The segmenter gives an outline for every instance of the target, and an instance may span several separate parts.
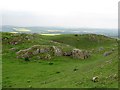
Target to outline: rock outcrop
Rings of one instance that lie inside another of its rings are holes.
[[[30,57],[42,54],[46,54],[44,57],[44,59],[51,59],[51,55],[49,54],[53,53],[54,56],[62,56],[62,50],[59,48],[55,46],[49,47],[51,46],[43,46],[39,45],[35,45],[30,48],[18,51],[16,54],[17,54],[17,58],[30,58]]]
[[[73,48],[72,53],[73,58],[84,59],[88,58],[90,56],[89,52],[80,50],[81,49],[74,49]]]
[[[72,56],[72,52],[71,51],[69,52],[65,52],[64,51],[63,56]]]
[[[62,50],[59,48],[55,46],[53,46],[52,45],[51,50],[55,56],[62,56]]]
[[[17,54],[17,58],[25,58],[23,59],[28,58],[30,58],[34,56],[35,56],[39,59],[45,59],[49,60],[53,57],[51,56],[70,56],[74,58],[81,59],[85,59],[89,57],[90,55],[88,51],[84,51],[79,49],[75,49],[63,52],[65,51],[63,50],[59,47],[55,46],[40,45],[35,45],[27,49],[21,50],[16,53]]]

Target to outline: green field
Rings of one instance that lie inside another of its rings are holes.
[[[118,49],[117,40],[112,38],[107,37],[102,35],[89,34],[79,35],[70,34],[58,35],[51,36],[35,34],[18,34],[2,33],[2,87],[5,88],[118,88]],[[90,57],[86,59],[78,59],[66,56],[54,56],[49,60],[38,59],[35,57],[33,57],[29,59],[31,61],[25,61],[24,59],[16,58],[16,52],[33,46],[33,45],[56,46],[63,48],[66,52],[74,48],[76,48],[89,51],[90,52]],[[109,51],[113,50],[114,48],[114,50],[110,55],[106,56],[102,55],[107,51]],[[98,79],[96,82],[92,81],[93,77],[98,77]],[[13,42],[18,42],[16,45],[12,44],[10,44],[11,40]],[[103,50],[99,50],[102,46]],[[13,48],[16,50],[11,50],[11,48]]]

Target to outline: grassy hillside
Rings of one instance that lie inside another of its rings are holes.
[[[117,41],[114,39],[101,35],[90,34],[82,35],[77,34],[79,35],[72,34],[68,35],[64,34],[65,35],[47,36],[35,34],[18,34],[2,33],[2,52],[3,78],[3,82],[2,84],[4,89],[5,87],[14,88],[44,88],[97,88],[117,88],[118,86],[118,56]],[[33,46],[34,45],[53,46],[57,46],[63,48],[63,50],[68,51],[76,48],[90,51],[90,57],[86,59],[76,59],[71,57],[63,56],[55,56],[50,60],[44,60],[38,59],[34,57],[30,58],[30,61],[27,62],[23,60],[25,59],[16,58],[16,53],[20,50],[26,49]],[[103,54],[108,51],[110,51],[113,50],[112,54],[105,56]],[[92,81],[93,77],[98,77],[97,81]],[[102,46],[102,51],[101,49]]]

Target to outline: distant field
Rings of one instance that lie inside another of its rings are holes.
[[[44,27],[36,27],[38,26],[30,27],[19,27],[15,26],[3,25],[1,31],[4,32],[13,32],[11,33],[15,32],[13,33],[17,32],[15,33],[21,32],[28,33],[32,33],[47,34],[97,34],[106,35],[110,37],[118,37],[118,29],[114,28],[114,29],[98,28],[72,28],[58,27],[46,27],[48,26]]]
[[[118,88],[118,48],[117,39],[110,38],[103,35],[89,34],[85,34],[81,35],[77,34],[65,34],[57,35],[51,34],[55,36],[52,36],[47,34],[43,35],[35,34],[18,34],[6,33],[2,33],[2,75],[3,73],[2,80],[2,87],[5,88]],[[32,47],[33,45],[50,46],[54,46],[63,48],[66,51],[68,51],[75,48],[82,50],[86,50],[90,52],[90,57],[85,59],[80,59],[74,58],[67,56],[53,56],[50,60],[40,59],[33,57],[29,59],[31,61],[25,61],[25,59],[17,58],[16,52]],[[107,56],[104,56],[104,53],[113,50],[111,54]],[[99,78],[94,81],[93,80],[94,76]],[[10,42],[17,42],[16,44],[12,43]]]
[[[50,36],[61,35],[59,34],[41,34],[39,35],[45,35]]]

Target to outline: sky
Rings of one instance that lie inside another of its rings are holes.
[[[95,28],[117,28],[118,26],[118,1],[120,0],[2,0],[0,11],[0,15],[2,12],[2,25],[6,25],[23,26],[52,26],[69,27],[76,27]]]

